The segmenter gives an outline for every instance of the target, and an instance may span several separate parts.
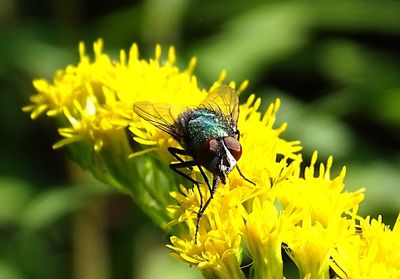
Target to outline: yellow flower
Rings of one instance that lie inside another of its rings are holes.
[[[343,278],[400,278],[400,214],[392,230],[386,225],[382,223],[382,217],[380,216],[376,219],[372,219],[368,217],[364,219],[360,217],[355,218],[360,222],[356,233],[342,244],[333,256],[336,264],[335,271],[340,270],[336,273],[342,274]]]
[[[304,178],[300,177],[300,168],[297,169],[295,175],[280,184],[277,189],[279,202],[285,207],[291,205],[296,208],[300,208],[309,214],[313,223],[319,222],[326,228],[331,222],[335,222],[345,213],[351,211],[356,212],[360,203],[364,198],[364,188],[354,192],[342,192],[344,188],[343,180],[347,169],[343,168],[338,177],[330,179],[330,171],[333,161],[332,157],[329,157],[326,165],[320,164],[318,176],[315,173],[315,166],[317,159],[317,152],[313,153],[310,166],[305,169]]]
[[[305,214],[302,221],[298,225],[293,227],[283,240],[287,245],[286,249],[287,253],[292,259],[297,266],[301,275],[308,275],[312,278],[330,278],[329,272],[329,268],[334,264],[331,258],[334,250],[344,241],[354,234],[353,225],[352,220],[346,219],[344,218],[335,220],[335,223],[331,222],[327,228],[320,223],[313,223],[310,215]]]
[[[149,61],[140,59],[137,45],[133,44],[130,50],[128,60],[125,51],[121,50],[119,61],[112,61],[103,51],[103,40],[98,40],[94,45],[94,62],[85,53],[85,47],[83,43],[79,44],[80,60],[77,66],[70,65],[64,70],[57,71],[52,84],[42,79],[38,79],[33,82],[38,94],[31,97],[32,104],[23,108],[25,112],[30,112],[33,120],[46,111],[48,116],[64,116],[64,124],[68,125],[58,130],[64,139],[55,144],[55,148],[77,141],[84,141],[90,144],[96,152],[100,151],[104,144],[110,144],[109,134],[117,130],[124,129],[129,125],[133,133],[140,134],[133,138],[139,142],[151,144],[158,143],[162,146],[164,142],[168,142],[168,137],[163,133],[145,123],[136,116],[132,119],[132,104],[138,101],[149,100],[154,102],[167,103],[175,102],[186,105],[198,103],[205,95],[205,91],[198,88],[196,79],[191,73],[196,61],[195,57],[190,61],[188,69],[182,72],[174,65],[176,57],[174,48],[170,47],[166,62],[161,64],[161,47],[156,45],[155,57]],[[138,132],[144,126],[149,137]]]
[[[101,85],[103,80],[113,68],[113,64],[109,57],[102,53],[103,42],[99,39],[94,45],[95,59],[92,64],[89,58],[85,53],[85,47],[83,43],[79,44],[80,61],[77,66],[68,65],[65,70],[58,70],[55,75],[52,84],[43,79],[37,79],[32,82],[39,94],[31,96],[31,100],[32,104],[24,107],[23,110],[27,112],[31,112],[31,117],[35,119],[44,112],[49,116],[56,116],[63,113],[64,108],[74,108],[74,103],[79,102],[83,108],[88,96],[93,95],[93,97],[101,99],[103,98]]]
[[[226,187],[222,187],[215,195],[213,201],[207,209],[206,214],[201,218],[198,238],[196,244],[194,238],[198,206],[199,206],[199,195],[197,191],[182,189],[185,196],[176,197],[187,202],[183,205],[188,209],[181,216],[180,220],[188,223],[189,231],[180,237],[174,236],[171,237],[171,245],[166,245],[174,251],[172,254],[179,259],[185,261],[201,270],[205,275],[218,278],[244,278],[240,266],[240,253],[241,236],[240,231],[243,226],[243,220],[244,208],[241,206],[242,194],[239,188],[231,191]],[[207,187],[201,187],[205,194]],[[207,194],[204,198],[208,198]]]
[[[255,95],[251,95],[248,99],[246,103],[240,106],[240,112],[238,126],[241,135],[240,140],[243,150],[243,154],[238,164],[243,173],[252,181],[259,186],[268,189],[275,183],[290,175],[301,161],[301,157],[297,152],[301,150],[300,141],[295,141],[289,142],[279,138],[286,128],[286,123],[275,129],[273,127],[280,104],[279,98],[272,104],[270,104],[265,113],[258,112],[261,102],[261,98],[255,99]],[[229,176],[232,186],[243,184],[243,178],[234,170]],[[291,164],[287,163],[292,160]]]
[[[346,213],[356,213],[360,202],[364,199],[363,188],[353,193],[346,192],[342,192],[344,187],[343,181],[345,176],[345,168],[343,168],[338,177],[330,179],[330,171],[333,160],[330,156],[325,167],[324,163],[320,165],[318,174],[315,173],[315,164],[317,160],[317,152],[314,152],[311,161],[310,166],[305,169],[304,178],[300,176],[300,168],[297,169],[295,174],[288,179],[277,185],[277,198],[284,208],[288,207],[303,211],[303,218],[300,223],[293,227],[283,240],[288,246],[287,251],[289,255],[297,265],[301,274],[310,276],[310,278],[329,278],[329,268],[332,264],[331,259],[331,253],[335,249],[352,234],[354,234],[354,229],[353,220],[346,218]]]
[[[266,200],[261,204],[259,197],[254,197],[251,210],[246,217],[246,222],[243,234],[244,240],[251,256],[253,261],[253,266],[254,278],[283,278],[283,264],[281,251],[282,243],[286,234],[299,222],[300,212],[288,207],[282,211],[278,210],[272,201]]]

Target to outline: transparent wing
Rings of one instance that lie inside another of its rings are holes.
[[[167,104],[155,104],[148,102],[138,102],[133,105],[133,109],[136,114],[156,127],[172,136],[177,139],[181,138],[182,136],[178,130],[176,124],[176,120],[180,113],[186,110],[188,108],[181,106],[174,106]]]
[[[237,123],[239,114],[239,103],[238,96],[234,89],[226,85],[221,85],[212,91],[208,93],[207,97],[199,105],[219,111],[225,115],[228,119],[232,127],[236,130]]]

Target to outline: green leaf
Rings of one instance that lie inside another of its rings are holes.
[[[0,225],[6,225],[18,222],[18,220],[26,204],[32,196],[32,189],[28,185],[23,182],[13,178],[0,177]],[[0,278],[5,278],[3,277],[0,276]]]
[[[87,201],[96,197],[109,193],[114,190],[110,187],[101,187],[96,182],[96,185],[78,185],[70,187],[57,188],[45,192],[36,197],[25,207],[24,213],[21,219],[21,225],[24,230],[33,231],[41,229],[51,224],[62,217],[79,209],[87,203]]]

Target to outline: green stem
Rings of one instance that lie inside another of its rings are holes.
[[[281,250],[279,244],[277,247],[273,247],[269,246],[263,247],[260,249],[256,249],[252,253],[253,259],[254,260],[252,270],[252,278],[257,279],[266,279],[283,278],[283,264]],[[257,251],[258,255],[253,254],[253,253]]]

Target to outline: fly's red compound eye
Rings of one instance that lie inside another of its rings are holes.
[[[242,154],[242,148],[239,142],[235,138],[231,137],[225,137],[224,140],[224,142],[226,146],[232,155],[236,160],[237,161],[239,160]]]
[[[214,138],[207,140],[202,144],[201,150],[198,156],[198,158],[200,165],[207,167],[217,154],[218,150],[218,141]]]

